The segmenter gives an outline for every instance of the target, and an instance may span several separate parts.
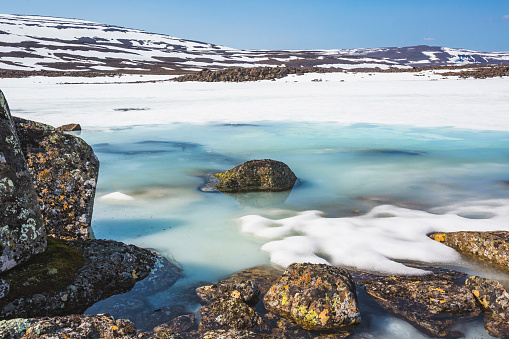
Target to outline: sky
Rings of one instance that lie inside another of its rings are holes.
[[[217,44],[240,49],[327,49],[393,47],[425,45],[465,48],[480,51],[509,51],[509,0],[426,0],[399,1],[393,0],[225,0],[206,1],[202,0],[94,0],[80,1],[58,0],[0,0],[1,13],[51,16],[82,19],[101,23],[145,30],[150,32],[165,34],[180,38]]]

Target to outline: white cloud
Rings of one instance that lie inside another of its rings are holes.
[[[423,39],[426,41],[434,41],[435,39],[436,38],[426,37]]]
[[[509,20],[509,15],[505,15],[501,18],[505,20]]]

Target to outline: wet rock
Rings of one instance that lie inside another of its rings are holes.
[[[176,317],[169,322],[164,323],[154,328],[154,332],[175,333],[179,333],[187,331],[191,329],[195,324],[195,314],[187,314]]]
[[[90,226],[99,166],[99,162],[91,147],[80,138],[57,130],[51,126],[15,117],[13,120],[20,140],[21,148],[25,155],[28,168],[35,181],[35,187],[47,233],[59,238],[72,239],[87,239],[90,235]]]
[[[237,282],[246,280],[250,280],[256,283],[257,287],[261,290],[261,294],[265,294],[281,275],[282,272],[269,266],[262,265],[254,267],[248,269],[237,272],[228,277],[221,280],[220,283],[231,282]]]
[[[234,296],[230,298],[218,300],[208,305],[202,306],[200,310],[201,320],[199,327],[201,333],[213,330],[222,329],[226,330],[231,329],[242,330],[247,329],[261,325],[263,321],[259,314],[251,307],[242,301],[242,298]]]
[[[4,321],[0,321],[0,338],[21,339],[42,339],[65,338],[83,338],[92,339],[115,338],[136,338],[136,328],[127,320],[121,319],[117,320],[106,314],[100,315],[71,315],[62,317],[17,319]]]
[[[263,299],[266,309],[283,316],[307,330],[322,331],[340,331],[347,327],[353,327],[360,322],[360,313],[358,308],[355,285],[348,271],[336,267],[320,264],[291,264],[267,293]]]
[[[433,240],[441,242],[455,249],[460,252],[477,258],[486,261],[503,269],[509,270],[509,232],[505,231],[496,231],[492,232],[460,232],[434,233],[428,236]]]
[[[170,306],[162,307],[154,310],[146,311],[142,312],[134,317],[132,320],[138,329],[145,330],[151,330],[158,326],[169,322],[178,317],[187,313],[185,307],[181,306],[172,305]]]
[[[484,278],[477,276],[471,276],[465,283],[466,286],[472,293],[481,306],[482,310],[490,317],[496,321],[509,324],[509,294],[503,286],[498,281]]]
[[[231,298],[238,299],[253,307],[259,301],[260,291],[255,282],[248,280],[241,281],[221,282],[217,284],[200,287],[196,289],[196,292],[201,299],[207,302],[211,302],[223,299],[229,299]]]
[[[214,187],[219,191],[232,193],[239,192],[266,191],[271,191],[275,192],[288,190],[292,188],[298,178],[295,175],[287,165],[278,161],[267,159],[262,160],[255,160],[249,161],[225,172],[214,174],[221,182]]]
[[[256,333],[246,330],[215,330],[213,331],[209,331],[205,333],[201,336],[201,339],[270,339],[275,337],[264,334],[260,334]]]
[[[461,277],[463,274],[456,274],[453,270],[446,273],[431,274],[423,276],[402,276],[380,277],[370,280],[361,281],[360,284],[365,285],[366,292],[371,296],[385,309],[409,321],[412,325],[433,336],[442,337],[448,336],[453,337],[458,335],[451,330],[458,320],[473,318],[479,314],[479,310],[472,295],[466,287],[455,283],[456,278]]]
[[[27,260],[33,255],[44,251],[46,247],[46,236],[36,194],[33,187],[33,179],[26,165],[25,159],[9,109],[7,102],[2,92],[0,90],[0,218],[1,222],[0,233],[0,272],[6,271]],[[5,293],[6,285],[2,284],[0,288],[0,294]]]
[[[98,301],[119,293],[123,293],[131,289],[136,282],[148,276],[158,256],[155,252],[139,248],[135,246],[107,240],[81,240],[67,241],[55,239],[48,239],[49,243],[47,252],[35,256],[28,262],[2,274],[0,278],[9,283],[11,287],[9,291],[0,301],[0,317],[4,319],[79,314]],[[48,250],[55,252],[48,255]]]
[[[60,126],[56,128],[59,131],[81,131],[81,127],[80,124],[74,123],[70,123],[72,124],[67,124]]]
[[[484,326],[487,332],[492,336],[499,338],[509,338],[509,325],[505,322],[501,322],[493,319],[488,316],[484,316]]]

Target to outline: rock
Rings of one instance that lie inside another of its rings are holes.
[[[146,311],[142,312],[134,317],[134,319],[131,319],[138,329],[145,330],[151,330],[158,326],[171,321],[178,317],[183,315],[187,313],[185,307],[176,305],[169,305],[171,306],[162,307],[154,310]]]
[[[291,264],[267,293],[263,299],[266,309],[282,316],[296,323],[306,330],[321,331],[340,331],[347,327],[355,327],[360,321],[360,313],[358,307],[355,285],[347,270],[323,264]]]
[[[235,298],[236,297],[218,300],[208,305],[202,306],[200,310],[201,320],[199,327],[202,333],[213,330],[223,329],[227,330],[229,329],[244,330],[261,325],[263,321],[259,314],[252,308],[242,301],[241,297]]]
[[[281,275],[282,272],[269,266],[261,265],[255,267],[244,270],[237,272],[230,276],[221,280],[220,283],[231,282],[237,282],[246,280],[250,280],[256,283],[257,287],[261,290],[261,294],[265,294]]]
[[[495,321],[502,322],[509,324],[509,294],[503,286],[498,281],[484,278],[477,276],[470,276],[465,283],[466,286],[472,293],[481,306],[482,310]]]
[[[385,309],[405,319],[416,327],[433,336],[440,337],[457,335],[450,329],[461,319],[469,319],[479,315],[479,310],[472,295],[466,287],[458,285],[454,281],[463,275],[452,271],[447,271],[443,273],[439,273],[422,276],[402,276],[378,277],[371,280],[362,281],[359,283],[365,285],[366,292],[371,296]]]
[[[9,109],[7,102],[2,92],[0,90],[0,218],[1,222],[0,233],[0,272],[6,271],[27,260],[33,255],[44,251],[46,247],[46,236],[36,194],[33,187],[33,179],[27,167],[18,137]],[[0,287],[0,296],[5,287]]]
[[[505,231],[496,231],[492,232],[460,232],[434,233],[428,236],[433,240],[441,242],[455,249],[460,252],[477,258],[486,261],[503,269],[509,270],[509,232]]]
[[[68,241],[48,238],[48,251],[35,256],[28,262],[0,275],[0,278],[10,285],[10,291],[0,301],[0,318],[7,319],[19,317],[23,318],[75,314],[83,313],[87,308],[98,301],[119,293],[123,293],[131,289],[137,281],[141,280],[148,276],[158,256],[155,252],[110,240],[80,240]]]
[[[187,331],[191,329],[195,324],[195,314],[187,314],[176,317],[169,322],[164,323],[154,328],[154,332],[175,333],[179,333]]]
[[[127,320],[120,319],[116,320],[110,316],[105,314],[99,315],[71,315],[62,317],[18,319],[0,321],[0,338],[21,339],[42,339],[65,338],[82,338],[93,339],[116,338],[136,338],[136,328]]]
[[[487,332],[492,336],[499,338],[509,338],[509,324],[508,324],[504,322],[497,321],[493,319],[488,316],[484,316],[484,326]]]
[[[275,338],[265,334],[259,334],[246,330],[215,330],[213,331],[209,331],[205,333],[201,337],[201,339],[268,339]]]
[[[74,123],[70,123],[72,124],[68,124],[60,126],[56,128],[59,131],[80,131],[82,130],[80,124]]]
[[[99,167],[99,162],[91,147],[81,139],[75,136],[58,131],[51,126],[15,117],[14,122],[20,140],[21,148],[25,154],[27,165],[34,179],[43,218],[47,233],[59,238],[70,239],[84,239],[89,238],[94,199]]]
[[[295,175],[287,165],[278,161],[267,159],[262,160],[255,160],[249,161],[225,172],[214,174],[221,182],[214,187],[219,191],[232,193],[239,192],[264,191],[283,191],[291,189],[295,183],[297,179]]]
[[[238,299],[251,306],[255,306],[259,299],[260,291],[255,283],[249,280],[243,281],[221,282],[217,284],[200,287],[196,289],[196,292],[201,299],[207,302],[212,302],[217,300],[233,298]]]

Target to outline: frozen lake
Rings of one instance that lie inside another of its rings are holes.
[[[245,84],[161,83],[131,84],[58,84],[70,79],[8,79],[2,87],[14,115],[55,125],[77,121],[86,127],[80,136],[92,145],[101,163],[92,228],[97,238],[113,239],[154,249],[183,266],[185,276],[174,288],[149,298],[146,302],[153,308],[165,306],[174,300],[175,291],[198,282],[213,282],[236,271],[261,264],[283,267],[294,261],[325,262],[353,269],[390,273],[424,273],[402,264],[407,262],[433,264],[508,281],[506,274],[476,265],[449,248],[427,238],[426,234],[435,231],[509,229],[509,120],[506,115],[509,104],[507,79],[467,80],[445,79],[430,73],[421,78],[410,74],[322,74]],[[229,195],[200,191],[205,175],[229,169],[248,160],[265,158],[283,161],[296,173],[300,181],[290,193]],[[366,304],[362,318],[369,319],[355,332],[378,338],[424,337],[411,326]],[[465,336],[489,338],[478,319],[467,325],[457,324]],[[110,312],[99,304],[90,311]],[[322,78],[322,83],[310,82],[315,78]]]

